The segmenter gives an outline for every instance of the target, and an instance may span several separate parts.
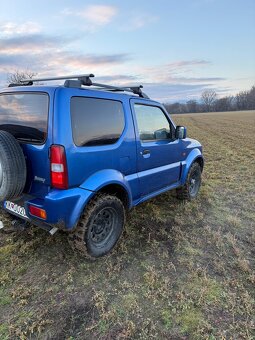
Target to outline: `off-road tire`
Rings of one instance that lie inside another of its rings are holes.
[[[121,200],[114,196],[106,194],[102,194],[95,197],[87,206],[79,221],[75,230],[68,235],[68,239],[71,246],[74,250],[78,250],[81,254],[88,258],[93,259],[103,256],[110,252],[119,240],[123,231],[125,222],[125,209]],[[112,211],[115,220],[113,222],[110,233],[107,240],[103,241],[101,245],[93,240],[93,230],[99,226],[95,223],[100,217],[100,213],[102,214],[109,210]]]
[[[191,200],[197,197],[200,188],[201,182],[201,169],[200,165],[196,162],[194,162],[191,166],[185,183],[184,186],[180,187],[181,188],[176,189],[176,195],[178,199],[183,200]],[[193,178],[193,181],[195,177],[197,181],[196,186],[197,184],[196,190],[191,191],[191,187],[192,183],[191,182]]]
[[[0,129],[0,201],[6,200],[20,196],[24,189],[26,181],[26,163],[24,155],[21,147],[16,139],[9,133]]]

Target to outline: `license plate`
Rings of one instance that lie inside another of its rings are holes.
[[[26,214],[25,208],[15,203],[9,201],[5,201],[4,203],[4,207],[8,210],[15,213],[16,214],[21,216],[25,218],[29,218],[28,217]]]

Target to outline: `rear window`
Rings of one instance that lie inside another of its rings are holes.
[[[45,93],[26,93],[18,92],[20,93],[0,94],[0,130],[4,130],[11,133],[17,139],[25,142],[36,143],[42,143],[46,140],[47,130],[47,125],[49,101],[49,96]]]
[[[124,115],[122,103],[118,101],[94,98],[76,97],[71,97],[71,112],[73,136],[74,141],[77,146],[92,146],[113,144],[117,142],[124,129]]]

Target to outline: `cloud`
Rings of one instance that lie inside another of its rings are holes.
[[[126,21],[124,25],[121,29],[121,30],[126,31],[132,31],[140,29],[146,26],[154,23],[158,21],[159,19],[158,17],[150,14],[142,13],[140,14],[134,15],[131,19]]]
[[[180,60],[182,61],[171,62],[173,63],[168,63],[167,66],[171,68],[181,68],[189,66],[193,66],[206,65],[211,64],[211,62],[206,60]]]
[[[208,88],[215,87],[220,88],[220,83],[227,79],[220,77],[204,77],[198,76],[200,69],[206,66],[207,67],[211,65],[211,61],[202,59],[193,59],[189,60],[179,60],[158,65],[151,67],[140,68],[138,74],[136,81],[136,84],[144,84],[144,92],[148,94],[151,98],[155,98],[160,101],[163,102],[178,100],[184,100],[195,97],[199,97],[202,91]]]
[[[55,48],[59,45],[70,42],[69,38],[60,37],[56,36],[49,36],[41,34],[31,34],[29,35],[19,35],[15,37],[0,38],[0,56],[4,53],[9,54],[17,54],[24,53],[29,54],[51,48]]]
[[[137,63],[127,68],[124,64],[132,60],[132,56],[127,53],[99,54],[84,53],[74,50],[72,45],[79,37],[54,36],[49,36],[40,32],[27,34],[21,32],[14,36],[10,33],[0,37],[0,85],[5,85],[7,74],[17,71],[28,70],[38,74],[41,77],[54,75],[92,73],[96,75],[95,81],[98,82],[123,86],[144,84],[144,89],[150,96],[163,102],[174,100],[186,99],[190,96],[193,97],[201,93],[205,88],[212,87],[216,87],[225,78],[215,77],[201,77],[197,76],[197,69],[211,65],[211,62],[203,59],[185,60],[179,60],[149,67],[144,67]]]
[[[74,71],[80,73],[84,73],[80,71],[85,69],[86,73],[93,73],[105,67],[113,67],[118,64],[126,62],[131,57],[127,54],[113,54],[109,55],[103,54],[102,55],[96,54],[78,54],[66,52],[55,53],[54,58],[50,58],[45,55],[46,59],[42,58],[47,62],[47,69],[57,73],[65,71],[67,72]]]
[[[158,84],[152,83],[144,84],[144,92],[152,98],[157,98],[157,100],[163,103],[176,101],[180,100],[181,101],[186,100],[192,98],[199,98],[201,94],[204,90],[212,85],[212,83],[198,84],[177,84],[179,83],[173,84],[166,83]]]
[[[30,21],[20,24],[12,22],[10,22],[0,23],[0,36],[5,36],[29,34],[33,34],[37,33],[41,31],[41,27],[38,23]]]
[[[113,82],[117,85],[119,84],[122,85],[127,84],[131,84],[136,81],[137,81],[137,77],[134,75],[130,75],[116,74],[114,75],[100,76],[96,78],[97,82],[104,82],[109,83],[109,84]]]
[[[156,99],[162,102],[166,102],[180,100],[186,100],[192,98],[199,98],[201,94],[205,89],[214,87],[218,88],[220,93],[221,85],[226,79],[222,77],[201,77],[195,76],[197,72],[195,72],[197,67],[207,66],[211,64],[211,62],[206,60],[200,60],[182,60],[155,66],[148,68],[142,68],[138,65],[136,69],[133,69],[133,74],[127,76],[123,75],[113,75],[105,77],[101,77],[100,81],[125,86],[133,86],[142,84],[144,87],[144,92],[148,94],[152,98]],[[195,74],[194,76],[190,76],[190,72]],[[227,91],[227,89],[223,88],[221,89]],[[178,74],[184,74],[181,76]]]
[[[115,15],[116,15],[117,11],[116,7],[103,5],[92,5],[81,11],[80,16],[86,19],[93,24],[100,25],[105,25],[109,23]]]
[[[154,66],[150,67],[144,68],[141,73],[143,74],[147,74],[147,79],[152,82],[161,83],[182,83],[186,81],[187,83],[198,82],[204,81],[204,79],[200,77],[193,76],[197,74],[197,69],[205,66],[209,66],[212,62],[205,60],[181,60]]]
[[[74,50],[69,46],[75,39],[61,36],[49,36],[42,34],[35,34],[31,35],[19,35],[15,37],[0,38],[0,83],[1,87],[5,83],[7,74],[11,73],[17,70],[23,71],[27,69],[41,76],[58,75],[77,73],[94,73],[105,74],[107,70],[110,74],[112,69],[118,65],[125,63],[131,59],[130,55],[125,53],[105,54],[96,54],[82,53]]]
[[[201,84],[211,82],[216,82],[226,80],[226,78],[218,77],[172,77],[168,79],[169,84],[170,83],[183,84],[194,84],[198,83]]]
[[[100,27],[104,26],[110,23],[116,15],[118,11],[116,7],[115,6],[105,5],[90,5],[78,11],[67,8],[62,11],[62,14],[69,16],[76,16],[86,21],[83,25],[87,30],[92,32],[99,28]]]
[[[72,73],[70,72],[86,73],[95,72],[105,67],[115,67],[113,66],[126,62],[131,57],[126,54],[113,54],[109,55],[91,54],[77,54],[68,52],[52,50],[50,53],[42,53],[35,55],[18,54],[8,55],[0,53],[0,72],[5,72],[18,68],[22,69],[26,68],[37,73],[58,74],[65,72]]]

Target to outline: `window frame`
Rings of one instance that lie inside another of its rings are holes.
[[[120,100],[119,100],[108,98],[99,97],[89,96],[74,95],[70,97],[70,118],[71,122],[72,138],[73,142],[76,147],[85,148],[94,148],[111,147],[116,145],[120,140],[126,128],[126,120],[125,109],[122,101]],[[108,144],[92,145],[82,145],[76,144],[74,136],[73,122],[71,106],[71,102],[73,98],[78,98],[102,100],[109,101],[118,102],[120,103],[122,107],[123,117],[123,128],[118,139],[113,143]]]
[[[168,143],[175,140],[175,126],[170,118],[163,108],[163,107],[160,106],[155,104],[138,102],[139,101],[134,101],[132,104],[136,123],[137,135],[138,136],[141,143],[145,143],[162,142],[168,142]],[[135,108],[136,105],[153,107],[157,108],[162,112],[166,119],[169,124],[170,133],[171,137],[168,139],[142,139],[140,138],[139,127],[137,118],[137,114]]]

